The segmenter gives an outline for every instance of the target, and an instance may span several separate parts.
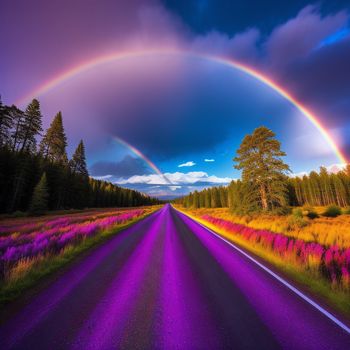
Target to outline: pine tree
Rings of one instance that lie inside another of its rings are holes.
[[[85,148],[82,139],[75,151],[71,160],[69,163],[71,169],[73,173],[79,174],[85,177],[89,176],[86,163],[85,150]]]
[[[331,180],[333,184],[335,194],[336,204],[342,207],[344,207],[347,205],[346,194],[346,189],[341,179],[340,174],[332,174],[331,176]]]
[[[211,194],[209,190],[210,189],[206,189],[205,191],[204,198],[205,208],[210,208],[211,206]]]
[[[350,178],[350,163],[348,164],[347,164],[344,170],[345,174]]]
[[[196,209],[200,207],[199,202],[199,196],[198,191],[194,191],[193,196],[193,208]]]
[[[227,189],[222,186],[219,189],[220,202],[220,206],[223,207],[227,207]]]
[[[320,167],[320,175],[321,191],[323,198],[323,205],[329,205],[335,202],[334,201],[334,200],[332,192],[332,188],[331,184],[330,177],[325,167]]]
[[[43,174],[40,180],[36,186],[35,186],[30,206],[29,211],[32,215],[40,215],[45,213],[48,209],[48,191],[47,186],[46,173],[43,173]]]
[[[9,109],[10,108],[2,104],[1,96],[0,95],[0,147],[7,145],[9,145],[10,135],[10,129],[12,128],[13,122]]]
[[[39,100],[33,99],[26,109],[24,115],[21,133],[22,135],[22,145],[19,151],[31,151],[35,148],[36,142],[36,136],[39,135],[42,130],[42,117],[40,109],[40,105]]]
[[[205,207],[205,200],[204,191],[200,191],[202,192],[199,192],[199,207],[201,208]]]
[[[218,188],[214,187],[210,189],[211,195],[211,208],[216,208],[220,206],[220,201]]]
[[[64,130],[61,112],[58,112],[52,122],[50,126],[47,130],[40,144],[40,152],[43,157],[53,162],[60,162],[66,164],[67,162],[67,153],[66,155],[67,139]]]
[[[12,121],[12,130],[9,141],[11,150],[14,151],[18,151],[21,144],[23,140],[23,128],[24,116],[24,112],[18,108],[14,105],[12,105],[12,106],[8,108],[8,112]]]
[[[280,142],[275,138],[275,134],[269,129],[263,126],[254,130],[253,134],[246,136],[240,146],[234,159],[236,163],[235,168],[242,171],[242,179],[244,183],[250,185],[250,189],[247,194],[253,198],[258,197],[259,205],[263,210],[270,210],[277,206],[282,206],[286,205],[287,182],[285,174],[290,171],[289,166],[283,162],[282,158],[286,155],[280,148]],[[254,196],[253,191],[257,192],[258,196]],[[258,203],[252,203],[253,206]]]

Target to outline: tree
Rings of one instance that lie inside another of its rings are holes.
[[[192,205],[194,209],[196,209],[200,207],[199,200],[199,196],[198,191],[194,191],[193,196],[193,203]]]
[[[23,139],[23,126],[24,112],[18,108],[14,105],[10,106],[12,107],[8,107],[8,112],[12,121],[12,131],[10,137],[9,143],[10,145],[10,149],[13,151],[18,151]]]
[[[242,170],[242,180],[245,184],[250,183],[249,195],[253,198],[257,198],[258,203],[252,203],[252,205],[258,204],[264,210],[269,210],[273,209],[277,206],[285,206],[287,202],[286,196],[287,194],[287,184],[286,175],[290,170],[289,166],[283,162],[282,158],[286,155],[281,149],[280,143],[275,137],[275,133],[263,126],[258,128],[250,135],[246,135],[237,151],[237,155],[233,161],[237,163],[234,167],[239,170]]]
[[[40,109],[40,104],[38,100],[34,99],[27,107],[24,115],[21,132],[22,140],[22,145],[20,150],[21,152],[26,151],[31,151],[35,148],[36,142],[36,136],[39,135],[42,130],[42,117]]]
[[[85,148],[82,139],[75,151],[71,160],[69,163],[71,169],[73,173],[79,174],[85,177],[89,176],[86,163],[85,150]]]
[[[209,190],[210,189],[206,189],[205,191],[204,198],[205,208],[210,208],[211,206],[211,194]]]
[[[47,130],[40,144],[40,153],[44,158],[49,160],[53,162],[60,162],[66,164],[67,162],[67,153],[66,155],[67,139],[64,130],[61,112],[58,112],[52,122],[50,126]]]
[[[350,163],[348,164],[346,164],[344,171],[347,176],[350,177]]]
[[[214,187],[210,189],[211,195],[211,207],[213,208],[220,207],[220,203],[219,192],[217,188],[218,187]]]
[[[10,136],[10,130],[12,127],[13,123],[9,109],[7,106],[3,105],[0,95],[0,147],[4,146],[9,144]]]
[[[325,167],[320,167],[320,175],[321,191],[323,199],[323,205],[328,205],[334,203],[334,201],[330,177]]]
[[[48,207],[48,191],[47,186],[46,173],[43,173],[43,174],[40,180],[36,186],[35,186],[32,198],[30,205],[29,212],[34,215],[39,215],[43,214],[47,211]]]

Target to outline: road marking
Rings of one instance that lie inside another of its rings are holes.
[[[225,242],[237,251],[253,262],[280,282],[312,306],[332,321],[350,335],[350,328],[345,324],[325,309],[299,290],[277,274],[254,258],[248,254],[243,250],[232,243],[214,231],[194,219],[188,215],[174,208],[177,212],[178,211],[184,215],[185,215],[194,222],[202,227],[212,234],[220,239]]]

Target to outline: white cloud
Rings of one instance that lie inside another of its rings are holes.
[[[204,162],[215,162],[215,159],[206,159],[208,158],[204,159]]]
[[[169,186],[170,190],[172,191],[176,191],[176,190],[181,188],[183,186]]]
[[[326,167],[327,171],[330,173],[338,173],[340,171],[344,170],[346,168],[346,164],[333,164],[331,165]]]
[[[152,174],[139,176],[139,175],[132,176],[126,179],[120,179],[115,182],[120,185],[135,184],[160,185],[165,185],[169,186],[169,183],[165,180],[168,179],[173,187],[184,185],[192,185],[197,184],[214,185],[227,184],[231,182],[232,178],[226,177],[221,178],[214,175],[208,175],[206,172],[199,171],[195,172],[191,172],[185,173],[180,172],[170,173],[165,173],[164,177],[160,175],[156,174]]]
[[[303,172],[296,173],[292,173],[291,172],[290,177],[294,178],[298,177],[301,178],[305,175],[308,175],[308,172],[302,171]]]
[[[325,167],[328,173],[337,173],[345,169],[346,165],[347,164],[343,164],[339,163],[337,164],[333,164]],[[294,173],[289,176],[294,177],[298,177],[302,178],[304,175],[308,175],[311,171],[308,172],[304,171],[299,173]],[[319,169],[315,169],[314,171],[319,172]]]
[[[112,176],[114,175],[105,175],[101,176],[92,176],[94,179],[99,180],[109,180],[114,177]]]
[[[192,161],[188,161],[188,162],[180,164],[180,165],[177,166],[179,167],[191,167],[195,165],[196,165],[196,163]]]

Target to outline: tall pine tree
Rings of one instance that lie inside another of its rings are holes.
[[[72,158],[69,163],[71,169],[73,173],[81,175],[85,177],[89,176],[86,163],[85,150],[85,148],[82,140],[81,140],[72,157]]]
[[[275,134],[269,129],[263,126],[254,130],[253,134],[245,136],[237,152],[237,156],[233,159],[237,163],[234,167],[239,170],[242,170],[242,179],[245,184],[249,184],[247,194],[253,198],[252,192],[257,192],[259,203],[251,203],[253,206],[257,204],[264,210],[270,210],[276,207],[286,205],[287,185],[285,174],[290,171],[289,166],[283,162],[282,158],[286,155],[281,149],[280,142],[275,138]]]
[[[49,160],[53,162],[60,162],[66,164],[67,162],[67,153],[66,155],[67,139],[64,130],[61,112],[58,112],[54,118],[50,126],[47,130],[40,144],[40,153],[44,158]]]
[[[40,105],[39,100],[33,99],[31,103],[27,107],[24,116],[21,132],[22,140],[22,144],[20,150],[21,152],[26,151],[31,151],[31,152],[35,149],[36,141],[36,136],[39,135],[42,130],[42,117],[40,109]]]
[[[1,96],[0,97],[0,147],[4,146],[9,144],[10,136],[10,130],[12,127],[13,123],[10,112],[9,113],[9,108],[2,103]]]
[[[12,107],[8,107],[8,112],[10,115],[12,122],[12,131],[10,137],[9,144],[10,142],[10,149],[13,151],[18,151],[22,143],[24,134],[23,131],[24,116],[24,112],[14,105],[10,106]]]

